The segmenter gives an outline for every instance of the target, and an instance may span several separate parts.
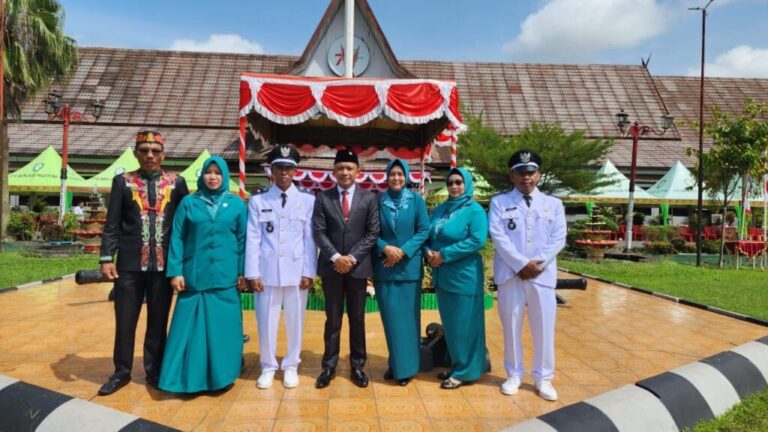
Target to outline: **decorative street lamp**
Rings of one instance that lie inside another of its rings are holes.
[[[59,206],[59,223],[62,223],[64,214],[66,209],[66,186],[68,159],[68,138],[70,121],[79,122],[85,122],[94,123],[102,114],[104,106],[102,100],[95,100],[90,103],[85,113],[72,110],[68,103],[62,104],[62,96],[59,91],[54,90],[49,93],[44,101],[44,110],[50,120],[59,119],[63,120],[62,158],[60,199]],[[88,115],[92,116],[93,120],[88,119]]]
[[[629,115],[622,109],[615,115],[617,119],[617,124],[623,136],[630,136],[632,139],[632,152],[631,167],[629,189],[629,195],[625,236],[626,240],[626,252],[631,252],[632,246],[632,235],[635,185],[636,169],[637,153],[639,138],[652,133],[656,135],[663,135],[673,124],[674,117],[668,114],[662,115],[660,125],[661,131],[658,131],[647,125],[643,125],[638,121],[631,123],[629,119]]]

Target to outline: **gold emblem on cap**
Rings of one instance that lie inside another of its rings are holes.
[[[521,162],[526,163],[530,162],[531,157],[531,153],[527,152],[524,152],[520,154],[520,158]]]

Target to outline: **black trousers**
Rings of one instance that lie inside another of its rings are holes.
[[[147,322],[144,340],[143,362],[147,378],[157,381],[159,377],[161,364],[165,346],[169,313],[172,297],[172,289],[164,272],[128,272],[124,271],[119,273],[119,277],[115,284],[115,299],[114,304],[116,324],[115,342],[113,358],[115,367],[114,377],[130,377],[133,363],[136,328],[144,299],[146,296],[147,310]]]
[[[340,347],[340,337],[344,308],[344,304],[346,304],[349,325],[350,357],[350,364],[353,369],[361,369],[365,365],[366,357],[365,324],[366,279],[357,279],[347,275],[334,275],[333,277],[322,277],[322,286],[325,298],[325,305],[326,319],[324,333],[324,341],[325,347],[322,362],[323,369],[335,369],[338,363]]]

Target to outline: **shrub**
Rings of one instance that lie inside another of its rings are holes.
[[[719,254],[720,250],[720,240],[702,240],[702,253],[711,254]]]
[[[45,224],[40,230],[41,235],[44,241],[56,241],[71,240],[71,236],[68,230],[61,226],[57,224]]]
[[[7,227],[7,232],[17,240],[23,241],[32,239],[35,233],[36,223],[35,214],[31,212],[12,212]]]
[[[692,242],[687,242],[681,238],[673,238],[670,242],[674,248],[678,253],[696,253],[696,243]]]
[[[674,254],[677,252],[671,242],[665,241],[649,241],[644,243],[644,247],[646,252],[652,254],[659,255],[663,255]]]

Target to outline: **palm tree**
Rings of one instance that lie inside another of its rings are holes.
[[[4,53],[4,115],[0,124],[0,239],[4,236],[9,214],[8,171],[9,149],[7,127],[7,119],[20,119],[22,103],[35,96],[37,92],[48,87],[52,81],[63,79],[76,67],[78,58],[76,41],[63,33],[64,10],[56,0],[0,0],[5,2],[6,13],[3,33]]]

